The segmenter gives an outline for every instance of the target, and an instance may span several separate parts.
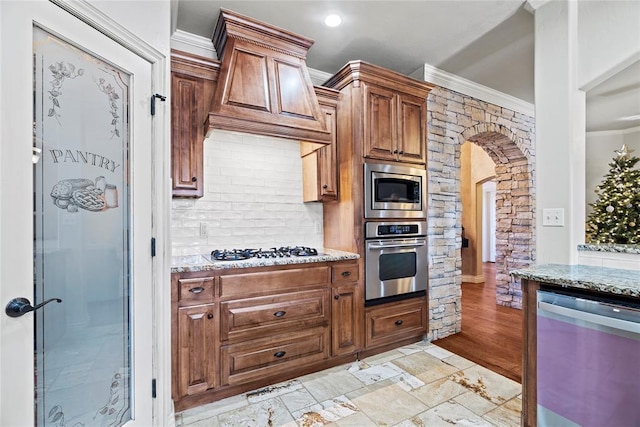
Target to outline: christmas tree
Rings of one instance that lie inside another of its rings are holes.
[[[615,150],[616,156],[609,165],[610,169],[603,181],[595,190],[598,200],[590,205],[594,210],[588,216],[586,225],[587,241],[591,243],[626,244],[640,244],[640,170],[633,168],[640,159],[629,154],[634,151],[623,145],[620,150]]]

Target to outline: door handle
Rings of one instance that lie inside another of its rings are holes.
[[[60,303],[63,301],[59,298],[52,298],[34,306],[33,307],[28,299],[23,297],[19,297],[11,300],[7,305],[5,309],[5,313],[10,317],[19,317],[29,312],[36,310],[53,301]]]

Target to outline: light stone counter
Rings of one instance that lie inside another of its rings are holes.
[[[611,244],[582,244],[578,246],[578,251],[589,252],[608,252],[623,253],[640,254],[640,245],[633,245]]]
[[[582,289],[610,294],[627,296],[640,299],[640,271],[603,267],[579,265],[570,265],[549,264],[511,271],[510,274],[519,278],[552,284],[560,285],[566,288]]]
[[[341,251],[330,249],[318,249],[319,256],[296,257],[270,258],[252,258],[244,260],[232,261],[221,261],[213,260],[210,254],[202,255],[178,256],[172,257],[171,273],[191,272],[228,269],[237,268],[244,268],[311,263],[330,262],[359,259],[359,255],[355,253]]]

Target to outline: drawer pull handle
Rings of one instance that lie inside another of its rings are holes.
[[[274,316],[279,317],[279,318],[284,316],[287,313],[284,311],[278,311],[274,313]]]
[[[334,299],[338,300],[340,297],[340,295],[336,295],[335,294]]]
[[[351,274],[351,272],[349,271],[345,271],[340,274],[344,277],[349,277]]]
[[[274,357],[279,358],[283,357],[286,353],[285,351],[279,351],[274,354]]]
[[[203,292],[205,289],[202,287],[195,287],[190,289],[189,288],[189,292],[191,292],[195,294],[199,294]]]
[[[395,323],[395,325],[399,326],[403,324],[403,320],[397,320]]]
[[[209,319],[213,319],[214,315],[210,313],[210,314],[207,315],[208,320]]]

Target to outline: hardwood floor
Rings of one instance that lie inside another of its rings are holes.
[[[462,332],[433,342],[435,344],[516,381],[521,382],[522,374],[522,311],[517,309],[497,305],[495,297],[495,263],[485,263],[483,272],[485,279],[485,283],[462,283]]]

